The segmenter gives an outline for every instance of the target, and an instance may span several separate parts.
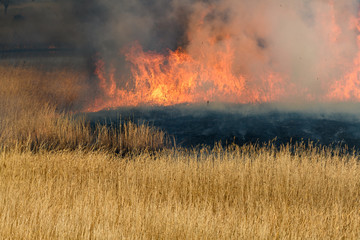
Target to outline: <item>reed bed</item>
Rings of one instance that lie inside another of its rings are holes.
[[[77,148],[91,150],[102,150],[120,154],[126,153],[130,151],[157,150],[163,148],[169,144],[170,140],[165,133],[145,123],[135,124],[129,121],[124,121],[116,125],[106,126],[99,124],[92,126],[85,120],[85,116],[76,116],[68,111],[80,97],[84,80],[79,75],[63,71],[54,71],[48,72],[34,68],[3,66],[0,70],[1,83],[0,88],[0,145],[4,148],[19,148],[33,151],[46,150],[73,150]]]
[[[3,152],[0,157],[0,237],[7,239],[168,239],[360,239],[360,169],[358,156],[352,154],[344,155],[330,149],[315,147],[305,149],[300,146],[295,148],[288,145],[278,150],[272,146],[264,147],[250,146],[193,150],[169,149],[150,154],[145,152],[121,157],[99,151],[86,152],[82,151],[62,151],[52,152],[44,151],[35,153],[20,151]]]

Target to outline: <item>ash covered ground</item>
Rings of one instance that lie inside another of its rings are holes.
[[[332,109],[328,111],[329,107],[324,107],[320,106],[310,110],[288,110],[266,105],[227,105],[215,106],[205,104],[203,105],[182,105],[163,107],[139,107],[123,108],[87,114],[87,118],[93,123],[98,122],[108,124],[115,124],[122,120],[131,120],[137,122],[147,122],[165,131],[171,136],[175,137],[177,145],[184,147],[190,147],[204,144],[212,146],[216,142],[220,141],[224,144],[229,143],[243,144],[250,143],[264,143],[274,140],[277,145],[284,143],[300,141],[305,141],[306,143],[310,140],[317,144],[337,146],[346,146],[358,149],[360,145],[360,119],[358,114],[339,110],[346,108],[346,104],[340,105],[337,110]]]

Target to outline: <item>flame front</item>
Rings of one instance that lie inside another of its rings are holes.
[[[238,34],[231,25],[217,25],[209,28],[205,20],[214,7],[198,6],[198,14],[193,15],[188,33],[189,44],[186,49],[179,48],[175,51],[169,50],[164,54],[151,51],[144,51],[139,43],[135,43],[124,52],[125,59],[130,67],[131,75],[124,85],[116,77],[116,66],[101,58],[97,63],[95,72],[99,81],[100,95],[86,111],[94,111],[125,106],[152,105],[160,105],[165,106],[184,103],[218,102],[233,103],[254,103],[288,101],[293,98],[297,101],[317,102],[352,101],[360,101],[360,30],[359,17],[340,15],[335,10],[334,1],[328,1],[326,11],[316,15],[317,25],[312,29],[317,35],[304,38],[307,42],[319,44],[320,48],[313,47],[319,57],[314,60],[310,52],[305,58],[306,63],[301,66],[302,55],[296,56],[296,61],[292,60],[295,53],[287,55],[280,52],[286,52],[287,44],[294,44],[290,41],[277,41],[281,37],[271,38],[275,30],[265,28],[267,19],[259,17],[267,14],[262,12],[252,18],[242,31],[251,35],[263,35],[265,39],[276,39],[265,44],[261,37],[257,37],[257,42],[250,41],[248,36]],[[357,53],[351,58],[348,50],[341,45],[344,40],[342,35],[357,37],[356,47]],[[290,8],[283,12],[285,16],[296,22],[298,18]],[[347,26],[338,24],[338,18],[346,18]],[[299,31],[307,32],[308,26],[300,24]],[[277,35],[287,34],[285,30]],[[304,54],[299,51],[293,51],[297,54]],[[316,79],[311,81],[305,78]],[[292,62],[287,62],[290,57]]]
[[[134,86],[130,89],[128,85],[124,88],[118,87],[114,78],[114,67],[111,67],[109,74],[105,74],[104,63],[101,59],[97,65],[96,74],[100,81],[100,86],[104,94],[102,98],[97,99],[96,102],[88,111],[96,111],[107,108],[111,108],[123,106],[152,105],[171,105],[184,103],[215,102],[246,103],[276,101],[285,93],[283,88],[286,84],[283,76],[277,73],[270,72],[262,78],[261,85],[249,87],[251,80],[251,76],[237,75],[231,70],[233,54],[229,45],[222,52],[218,52],[213,58],[206,61],[196,60],[180,49],[173,51],[169,50],[168,54],[164,55],[153,52],[144,52],[139,44],[135,44],[126,55],[126,59],[132,64],[131,70]]]

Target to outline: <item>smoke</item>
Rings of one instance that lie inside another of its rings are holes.
[[[306,100],[321,101],[337,100],[346,101],[359,101],[360,90],[348,90],[359,81],[357,73],[360,68],[358,39],[359,33],[358,25],[359,0],[340,1],[330,0],[255,0],[251,1],[237,0],[138,0],[131,1],[121,0],[68,0],[51,2],[57,4],[58,8],[47,8],[54,12],[41,13],[47,18],[35,22],[34,34],[28,34],[30,41],[41,39],[45,42],[65,42],[83,50],[92,59],[104,59],[106,67],[113,66],[114,70],[116,87],[120,89],[125,88],[126,83],[132,81],[131,63],[127,61],[126,56],[135,42],[142,46],[144,52],[152,51],[164,55],[168,54],[168,49],[173,50],[180,48],[196,62],[201,62],[209,68],[214,68],[219,53],[230,53],[229,70],[233,76],[245,79],[240,85],[244,85],[245,90],[240,102],[254,94],[253,89],[262,89],[256,93],[264,96],[256,99],[267,99],[285,102],[297,102]],[[95,79],[89,81],[93,88],[99,88],[98,97],[105,97]],[[24,14],[25,20],[35,19],[32,15],[41,14],[39,10],[33,14]],[[10,6],[8,14],[16,13]],[[17,33],[18,38],[23,39],[23,35]],[[214,101],[223,99],[214,97]],[[345,76],[356,73],[351,77]],[[49,21],[52,26],[44,22]]]
[[[174,50],[185,41],[185,35],[187,26],[186,22],[190,14],[188,8],[190,5],[184,3],[180,5],[173,1],[160,0],[156,1],[129,1],[121,0],[117,1],[113,0],[95,1],[78,1],[74,1],[74,7],[75,11],[82,20],[87,33],[87,37],[91,39],[93,45],[97,46],[97,50],[105,54],[115,53],[123,47],[137,40],[145,49],[162,50],[169,48]]]
[[[357,40],[359,33],[357,26],[358,21],[359,1],[355,0],[344,1],[322,0],[311,1],[259,0],[254,1],[218,0],[199,1],[193,0],[182,1],[178,0],[122,1],[107,0],[96,4],[97,11],[93,20],[88,23],[86,28],[93,44],[103,59],[109,59],[115,67],[118,75],[117,79],[130,78],[131,73],[124,57],[124,51],[137,41],[145,51],[155,51],[165,55],[169,49],[174,50],[180,47],[195,60],[206,64],[220,52],[225,52],[231,49],[231,72],[236,76],[246,76],[246,88],[250,89],[263,87],[262,91],[270,100],[272,94],[282,95],[279,101],[301,101],[305,100],[326,101],[338,80],[355,70],[354,61],[358,56],[359,49]],[[274,85],[264,86],[264,75],[272,74],[282,79]],[[344,100],[354,100],[356,96],[350,95]],[[124,80],[117,80],[119,85],[124,84]],[[276,87],[277,94],[273,92]],[[344,82],[342,87],[346,87]]]
[[[281,74],[286,80],[280,88],[295,90],[299,89],[306,92],[292,94],[291,99],[298,94],[302,97],[307,94],[314,96],[324,95],[324,91],[330,87],[332,80],[341,78],[349,69],[358,52],[357,39],[358,31],[351,25],[351,19],[356,18],[359,5],[358,1],[338,1],[334,2],[328,1],[244,1],[225,0],[214,3],[210,8],[208,4],[197,4],[190,21],[195,24],[189,24],[189,44],[186,50],[193,56],[198,57],[205,53],[207,59],[217,51],[221,52],[224,42],[228,42],[234,51],[234,59],[232,67],[233,72],[237,72],[251,77],[250,86],[260,84],[261,75],[267,72],[273,72]],[[211,43],[204,47],[204,39],[216,39],[216,45]],[[196,24],[202,21],[201,17],[205,22],[199,29]],[[204,18],[201,14],[207,14]]]

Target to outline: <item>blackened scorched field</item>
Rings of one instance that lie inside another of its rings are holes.
[[[360,148],[360,119],[358,114],[348,111],[339,111],[352,104],[338,105],[335,110],[328,105],[315,108],[311,110],[288,110],[267,104],[257,105],[223,105],[213,103],[201,105],[180,105],[164,107],[135,107],[121,108],[114,110],[104,110],[99,112],[86,114],[92,123],[115,124],[120,121],[131,120],[138,122],[147,122],[165,131],[176,139],[176,144],[185,147],[190,147],[205,144],[210,146],[217,142],[242,144],[251,143],[264,143],[275,140],[275,144],[303,141],[308,142],[309,140],[322,145],[342,146],[346,145],[351,148]],[[354,104],[349,108],[355,108]]]

